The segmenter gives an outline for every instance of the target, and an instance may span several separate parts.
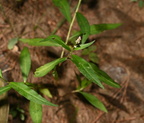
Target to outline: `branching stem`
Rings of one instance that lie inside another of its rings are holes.
[[[69,28],[68,33],[66,39],[65,44],[69,44],[68,43],[70,36],[70,35],[72,28],[73,25],[76,17],[76,14],[78,11],[82,0],[78,0],[80,1],[78,3],[75,11],[71,22]],[[64,47],[62,50],[61,57],[61,59],[64,55],[64,49],[65,51]]]

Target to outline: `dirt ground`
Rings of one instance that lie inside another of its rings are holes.
[[[100,89],[93,85],[86,90],[95,95],[104,102],[109,112],[105,113],[96,109],[77,96],[70,93],[74,88],[77,82],[74,71],[72,70],[76,67],[69,62],[64,63],[60,69],[61,73],[61,77],[59,81],[55,81],[51,74],[41,78],[36,78],[32,75],[36,68],[60,56],[61,48],[49,47],[33,47],[19,42],[13,50],[8,50],[7,46],[10,39],[18,37],[26,38],[43,37],[49,36],[63,18],[58,9],[52,4],[51,0],[47,1],[39,0],[23,0],[23,2],[19,2],[15,0],[0,0],[0,69],[3,69],[4,77],[9,81],[22,81],[19,65],[19,55],[20,51],[24,46],[28,46],[30,50],[32,58],[32,69],[28,81],[35,83],[40,83],[49,88],[54,98],[50,99],[46,98],[54,103],[60,104],[58,107],[43,106],[43,123],[144,123],[144,75],[143,77],[144,69],[144,8],[140,8],[136,2],[130,2],[130,0],[91,0],[83,2],[79,12],[83,13],[88,19],[90,24],[109,23],[122,23],[122,25],[116,29],[103,32],[101,34],[92,36],[89,40],[96,40],[95,44],[97,48],[95,52],[99,58],[99,67],[106,72],[117,82],[121,84],[122,88],[117,89],[106,86],[106,89]],[[20,120],[20,115],[14,118],[9,114],[9,123],[32,123],[28,110],[28,101],[13,91],[9,91],[9,101],[11,109],[17,106],[25,111],[25,121]],[[68,29],[68,24],[66,21],[58,30],[56,34],[60,36],[64,39],[66,36]],[[72,8],[76,5],[77,1],[72,1]],[[78,29],[77,24],[72,29]],[[58,83],[56,87],[54,83]]]

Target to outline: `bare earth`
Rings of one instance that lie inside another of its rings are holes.
[[[22,81],[19,65],[19,55],[20,51],[24,46],[28,46],[30,50],[32,58],[32,69],[28,81],[33,83],[42,84],[49,88],[54,98],[50,99],[46,98],[54,103],[59,104],[59,107],[43,106],[43,123],[144,123],[144,46],[144,8],[140,9],[137,3],[126,0],[89,0],[89,2],[84,2],[79,11],[86,16],[91,24],[110,23],[122,23],[122,26],[113,30],[106,31],[98,35],[91,36],[89,40],[95,39],[97,48],[96,53],[99,58],[99,64],[100,68],[107,72],[115,81],[121,84],[122,88],[118,89],[112,88],[108,86],[103,90],[94,85],[85,90],[95,95],[104,102],[109,112],[108,113],[104,113],[89,105],[84,99],[70,93],[76,85],[77,81],[73,70],[76,69],[74,65],[69,62],[64,63],[60,69],[61,77],[59,81],[55,81],[51,74],[41,78],[36,78],[32,75],[36,68],[60,56],[61,48],[49,47],[34,47],[26,45],[27,44],[18,43],[13,50],[8,50],[7,45],[9,40],[17,37],[28,38],[45,37],[51,34],[51,32],[55,29],[57,25],[63,18],[58,9],[52,4],[51,0],[47,1],[39,0],[26,0],[22,3],[19,3],[14,0],[0,0],[1,7],[0,8],[0,69],[3,70],[5,78],[9,81]],[[9,123],[32,123],[28,110],[28,101],[13,91],[9,91],[9,98],[10,108],[19,106],[21,108],[25,110],[25,121],[20,120],[20,117],[12,118],[12,115],[9,115]],[[68,28],[68,24],[66,21],[56,33],[64,39],[65,39]],[[76,1],[72,1],[72,7],[76,6]],[[77,24],[73,28],[78,30]]]

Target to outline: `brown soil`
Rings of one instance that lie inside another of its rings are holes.
[[[76,71],[75,66],[68,61],[63,64],[60,69],[61,76],[59,81],[55,81],[51,74],[41,78],[36,78],[32,75],[36,68],[60,56],[61,48],[49,47],[34,47],[26,45],[27,44],[18,43],[13,50],[8,50],[7,45],[9,40],[16,37],[28,38],[41,37],[45,37],[51,34],[51,32],[55,29],[57,25],[63,18],[58,9],[54,7],[51,1],[33,0],[23,0],[23,2],[19,2],[15,0],[0,0],[0,15],[0,69],[2,69],[5,77],[8,81],[22,81],[19,65],[19,55],[20,51],[24,46],[28,46],[30,50],[32,58],[32,69],[28,81],[33,83],[42,84],[50,89],[50,90],[53,95],[53,99],[47,99],[60,105],[57,107],[43,106],[43,123],[144,123],[144,75],[143,77],[144,69],[144,17],[144,9],[140,9],[136,3],[130,2],[130,0],[102,0],[104,1],[96,0],[89,0],[89,2],[84,1],[80,9],[80,10],[89,20],[90,24],[109,23],[122,23],[123,25],[114,30],[106,31],[98,35],[92,36],[89,40],[95,39],[97,48],[96,52],[99,58],[99,64],[100,68],[107,72],[114,80],[121,84],[122,88],[117,89],[106,86],[106,89],[102,90],[93,85],[86,90],[95,95],[104,102],[109,112],[107,113],[103,113],[90,105],[82,98],[77,95],[74,95],[70,93],[75,87],[77,83],[74,70]],[[20,120],[20,116],[13,118],[9,114],[9,123],[32,123],[28,110],[28,101],[13,91],[9,91],[9,97],[10,107],[13,108],[18,106],[25,110],[25,121]],[[64,39],[66,36],[68,28],[68,24],[66,21],[56,33]],[[76,1],[72,2],[72,6],[76,6]],[[77,24],[72,28],[78,29]]]

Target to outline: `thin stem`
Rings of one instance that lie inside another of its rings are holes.
[[[66,43],[67,45],[70,37],[70,35],[72,28],[73,25],[76,17],[76,14],[78,11],[82,0],[79,0],[78,4],[77,5],[76,9],[74,13],[74,15],[70,24],[70,25],[66,39],[65,45]],[[61,57],[61,59],[64,55],[64,49],[65,51],[64,47],[62,50]]]

